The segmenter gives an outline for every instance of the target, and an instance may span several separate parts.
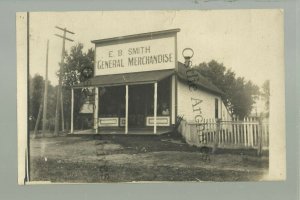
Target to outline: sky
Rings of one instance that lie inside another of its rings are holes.
[[[192,60],[193,64],[197,64],[214,60],[233,70],[237,76],[242,76],[260,86],[268,79],[272,79],[272,71],[281,72],[273,69],[282,68],[284,64],[283,53],[284,53],[283,36],[283,14],[281,10],[268,10],[231,10],[155,11],[94,11],[90,12],[86,11],[82,12],[31,12],[29,24],[30,40],[30,63],[29,72],[31,76],[38,74],[45,76],[46,56],[46,50],[47,40],[49,40],[49,68],[48,75],[49,79],[53,85],[58,84],[58,79],[55,74],[58,70],[61,57],[62,39],[53,34],[58,34],[62,35],[62,31],[55,28],[55,26],[66,28],[76,34],[67,34],[74,42],[66,41],[66,49],[69,53],[71,47],[79,42],[83,43],[85,52],[89,48],[95,48],[91,40],[101,39],[134,34],[179,28],[180,32],[177,35],[177,39],[178,61],[183,62],[182,50],[188,47],[193,49],[194,53]]]

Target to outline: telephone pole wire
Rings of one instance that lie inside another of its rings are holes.
[[[63,31],[63,36],[56,34],[55,35],[63,39],[63,43],[62,50],[60,66],[59,73],[59,83],[57,91],[56,111],[55,114],[55,126],[54,135],[58,135],[59,129],[60,109],[60,107],[63,102],[61,101],[61,97],[62,79],[62,68],[64,63],[65,51],[65,40],[67,40],[72,42],[75,41],[71,39],[66,37],[66,33],[75,34],[75,33],[70,31],[65,28],[61,28],[57,26],[55,28],[59,29],[59,30]],[[64,117],[62,116],[61,116],[62,118]],[[62,129],[64,129],[63,127]]]

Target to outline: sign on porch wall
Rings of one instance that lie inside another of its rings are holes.
[[[98,119],[98,123],[99,127],[115,127],[119,126],[119,119],[118,117],[114,117],[112,118],[100,118]]]
[[[156,125],[159,126],[170,126],[170,117],[168,116],[157,116],[156,121]],[[149,126],[154,126],[154,119],[155,121],[154,117],[147,117],[146,120],[146,125]]]
[[[169,37],[147,39],[140,41],[129,41],[122,42],[118,41],[114,42],[117,44],[101,45],[96,44],[95,76],[102,75],[127,73],[136,72],[151,71],[156,70],[171,69],[175,68],[175,36],[167,36]]]

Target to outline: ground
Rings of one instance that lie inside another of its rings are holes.
[[[36,138],[30,140],[30,181],[68,182],[120,182],[143,181],[252,181],[261,180],[268,170],[268,154],[257,158],[255,150],[220,150],[215,154],[211,154],[209,149],[202,149],[190,146],[183,141],[180,137],[170,134],[157,136],[153,135],[146,136],[142,135],[95,135],[65,136]]]

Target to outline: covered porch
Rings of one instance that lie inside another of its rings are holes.
[[[71,96],[71,129],[70,134],[140,134],[144,135],[155,134],[161,134],[170,132],[175,122],[175,76],[173,70],[156,71],[122,74],[99,76],[94,77],[86,82],[83,82],[72,88]],[[92,127],[82,130],[78,130],[74,129],[74,123],[79,123],[74,115],[74,92],[81,90],[88,87],[92,94],[88,98],[88,106],[92,111],[87,115],[90,119]]]

